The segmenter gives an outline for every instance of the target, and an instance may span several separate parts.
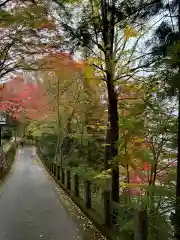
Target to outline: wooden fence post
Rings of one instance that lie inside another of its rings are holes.
[[[85,183],[85,202],[86,208],[90,209],[91,207],[91,184],[89,180],[86,180]]]
[[[67,170],[66,173],[66,187],[69,191],[71,187],[70,176],[70,170]]]
[[[56,173],[57,165],[58,164],[54,163],[54,175],[56,178]]]
[[[49,170],[51,173],[51,160],[49,163]]]
[[[54,163],[52,163],[52,174],[54,174]]]
[[[111,210],[111,191],[107,190],[104,190],[104,222],[105,226],[110,227],[111,225],[111,215],[112,217]]]
[[[47,166],[50,171],[50,166],[51,164],[49,160],[48,161],[48,166]]]
[[[54,164],[52,161],[52,167],[51,172],[53,175]]]
[[[145,209],[143,210],[138,210],[135,214],[135,240],[147,240],[148,238],[148,219],[147,210]]]
[[[76,173],[74,176],[74,193],[77,198],[79,195],[79,177]]]
[[[65,169],[61,168],[61,183],[64,184],[64,170]]]
[[[60,180],[60,166],[57,166],[57,180]]]

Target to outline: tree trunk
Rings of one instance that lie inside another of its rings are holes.
[[[108,110],[109,120],[110,126],[107,132],[107,141],[108,145],[106,147],[106,157],[111,160],[118,155],[118,150],[117,143],[119,136],[119,131],[118,116],[117,101],[117,97],[114,86],[111,79],[111,76],[109,76],[108,80],[107,78],[108,98],[109,102],[108,105]],[[119,167],[117,163],[113,163],[112,166],[112,200],[118,202],[119,200]]]
[[[117,143],[119,136],[119,130],[117,102],[117,95],[115,89],[114,83],[115,65],[113,47],[114,49],[114,40],[115,18],[115,0],[110,3],[106,0],[101,0],[101,6],[102,26],[102,31],[104,46],[104,50],[106,70],[106,79],[108,95],[108,113],[109,127],[107,131],[106,142],[107,143],[105,153],[105,167],[108,168],[108,160],[113,160],[118,154],[118,150]],[[119,167],[117,163],[113,163],[111,166],[112,170],[112,200],[118,203],[119,199]]]

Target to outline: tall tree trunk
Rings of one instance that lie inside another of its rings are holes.
[[[117,105],[117,95],[115,90],[114,81],[114,75],[115,71],[114,67],[115,65],[113,48],[114,46],[114,39],[115,17],[115,1],[113,0],[110,2],[106,0],[101,0],[101,5],[102,27],[103,25],[102,31],[104,46],[104,50],[106,70],[106,77],[108,96],[108,117],[110,126],[107,131],[106,142],[107,142],[105,156],[105,167],[108,168],[108,160],[113,160],[117,156],[118,152],[117,143],[119,136],[118,112]],[[112,200],[118,203],[119,199],[119,167],[117,163],[112,163]]]
[[[108,91],[108,100],[109,98],[108,111],[109,117],[110,127],[107,133],[107,142],[110,144],[105,147],[107,147],[108,155],[109,158],[112,159],[118,155],[118,150],[117,143],[119,136],[119,132],[118,115],[117,102],[117,98],[115,90],[111,80],[110,79],[107,83]],[[112,166],[112,200],[118,202],[119,200],[119,167],[117,163],[113,163]]]

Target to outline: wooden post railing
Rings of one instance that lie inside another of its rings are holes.
[[[57,164],[55,162],[54,165],[54,169],[53,173],[56,178],[56,176]]]
[[[63,185],[65,181],[64,176],[64,170],[65,169],[61,168],[61,182]]]
[[[60,180],[60,166],[57,166],[57,180]]]
[[[89,180],[86,180],[85,183],[85,202],[86,208],[90,209],[91,207],[91,184]]]
[[[74,176],[74,193],[77,198],[79,195],[79,177],[76,173]]]
[[[54,163],[52,161],[52,168],[51,172],[53,175],[54,171]]]
[[[49,163],[49,170],[51,173],[51,160]]]
[[[108,190],[104,190],[104,195],[103,193],[104,197],[104,222],[105,226],[110,227],[111,225],[111,192]]]
[[[70,190],[71,188],[71,183],[70,174],[70,170],[67,170],[66,173],[66,186],[67,190]]]

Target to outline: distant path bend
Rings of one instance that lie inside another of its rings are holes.
[[[32,156],[34,151],[33,147],[25,147],[19,150],[12,171],[6,180],[6,181],[0,188],[0,240],[37,240],[41,239],[46,240],[70,240],[83,239],[78,234],[76,230],[77,228],[76,224],[61,204],[57,195],[53,189],[53,182],[48,177],[44,169],[36,161],[36,157]]]

